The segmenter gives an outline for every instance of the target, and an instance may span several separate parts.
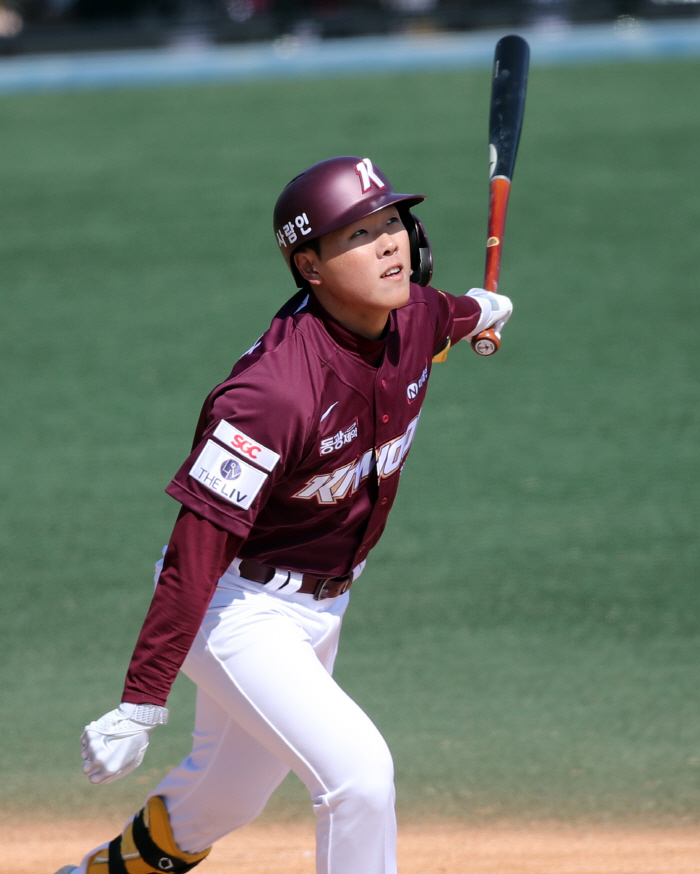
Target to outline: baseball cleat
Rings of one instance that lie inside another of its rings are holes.
[[[77,871],[78,871],[78,867],[73,865],[68,865],[63,867],[56,872],[56,874],[72,874]]]

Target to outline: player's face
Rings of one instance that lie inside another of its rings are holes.
[[[390,311],[408,302],[410,294],[410,248],[408,235],[395,206],[389,206],[367,217],[321,237],[321,257],[306,249],[297,257],[297,265],[325,309],[339,321],[364,336],[376,338],[383,333]]]

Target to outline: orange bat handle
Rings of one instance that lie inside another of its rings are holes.
[[[505,227],[506,213],[511,184],[510,180],[504,176],[498,176],[491,179],[490,188],[485,278],[483,287],[487,290],[497,293],[500,268],[503,236]],[[472,347],[477,354],[484,356],[495,354],[500,346],[500,340],[492,328],[481,332],[472,339]]]

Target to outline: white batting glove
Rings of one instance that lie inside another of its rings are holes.
[[[150,733],[155,725],[168,723],[168,708],[150,704],[140,705],[122,702],[119,707],[87,725],[81,737],[83,770],[92,784],[112,782],[128,774],[142,763],[150,739]]]
[[[491,292],[484,289],[473,288],[466,294],[476,300],[482,311],[478,324],[475,328],[465,339],[469,339],[487,328],[493,328],[499,338],[503,327],[511,316],[513,309],[512,301],[508,297]]]

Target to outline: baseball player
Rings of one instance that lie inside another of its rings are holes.
[[[513,310],[508,298],[476,288],[459,298],[431,288],[432,254],[423,227],[410,210],[425,198],[395,192],[385,174],[367,158],[337,157],[313,165],[290,182],[277,201],[273,222],[277,242],[299,289],[203,405],[191,452],[166,491],[182,505],[156,577],[156,590],[131,659],[120,706],[87,726],[82,737],[83,770],[92,783],[107,783],[130,773],[143,759],[153,727],[167,722],[166,698],[180,667],[198,686],[193,752],[168,774],[117,838],[90,851],[79,866],[66,866],[57,874],[152,874],[159,871],[186,872],[205,858],[215,840],[255,819],[286,774],[292,769],[307,786],[316,816],[317,874],[395,874],[396,832],[392,759],[378,728],[331,678],[341,625],[351,591],[383,531],[417,427],[433,360],[444,360],[451,345],[494,325],[499,332]]]

